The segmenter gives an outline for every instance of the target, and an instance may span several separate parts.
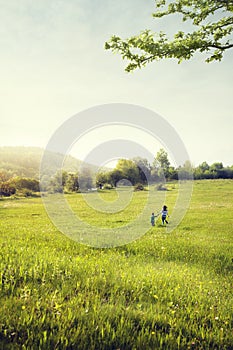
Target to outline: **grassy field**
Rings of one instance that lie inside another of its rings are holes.
[[[173,232],[168,234],[159,222],[152,229],[148,220],[149,231],[141,238],[125,246],[109,249],[96,249],[74,242],[59,232],[48,219],[40,198],[0,199],[0,265],[1,269],[0,292],[0,349],[72,349],[76,350],[175,349],[233,349],[233,218],[233,181],[223,180],[213,181],[196,181],[190,207],[183,221]],[[68,201],[75,211],[78,206],[83,211],[83,215],[93,223],[111,227],[117,222],[121,224],[128,221],[132,208],[144,202],[147,191],[136,193],[130,206],[116,216],[104,214],[100,217],[88,214],[80,194],[68,195]],[[166,204],[172,208],[176,192],[175,187],[166,193]],[[116,194],[111,191],[101,194],[105,199],[111,202]]]

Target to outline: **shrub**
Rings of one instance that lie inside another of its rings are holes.
[[[113,188],[113,186],[112,185],[107,183],[108,184],[104,184],[103,189],[105,189],[109,190]]]
[[[15,194],[16,190],[15,186],[9,181],[5,181],[0,184],[0,196],[8,196],[6,197],[13,195],[11,194]]]
[[[144,188],[143,184],[139,183],[137,183],[134,187],[134,191],[143,191],[144,189]]]
[[[39,185],[39,181],[35,179],[27,178],[22,178],[18,177],[14,179],[14,183],[17,190],[27,189],[27,190],[35,192],[39,192],[40,190]]]

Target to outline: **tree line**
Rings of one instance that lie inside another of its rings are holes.
[[[106,189],[114,188],[118,184],[127,185],[129,182],[138,189],[142,189],[148,182],[161,183],[174,180],[183,179],[183,180],[192,179],[196,180],[201,179],[233,179],[233,166],[224,167],[222,162],[216,162],[210,165],[206,161],[202,163],[197,167],[193,167],[189,161],[186,161],[184,165],[176,168],[170,164],[167,153],[164,149],[160,149],[157,153],[151,165],[146,158],[138,157],[131,159],[119,159],[115,168],[108,171],[106,169],[95,174],[89,168],[84,166],[79,172],[71,172],[64,170],[57,171],[53,176],[46,175],[42,178],[40,183],[38,179],[16,176],[12,177],[11,173],[3,169],[0,172],[0,196],[10,196],[16,194],[26,196],[39,195],[40,190],[48,193],[77,192],[89,190],[95,188]]]
[[[114,169],[108,172],[97,173],[96,180],[97,185],[103,183],[103,184],[108,183],[115,187],[118,181],[125,179],[130,181],[134,186],[138,183],[145,184],[149,182],[163,182],[181,179],[182,180],[195,179],[193,180],[206,179],[233,179],[233,166],[224,167],[222,162],[216,162],[210,165],[206,161],[202,163],[197,167],[193,167],[190,161],[186,161],[183,166],[175,167],[171,165],[166,150],[160,149],[157,153],[152,164],[149,163],[147,159],[139,157],[133,158],[132,160],[120,159]]]

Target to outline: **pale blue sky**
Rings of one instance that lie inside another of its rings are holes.
[[[129,74],[124,72],[125,63],[119,56],[103,50],[104,42],[114,33],[125,37],[149,28],[156,30],[166,29],[171,32],[181,28],[182,23],[176,18],[158,22],[151,17],[154,7],[154,0],[104,0],[100,1],[92,0],[42,0],[38,1],[26,0],[0,0],[0,55],[1,59],[0,70],[0,103],[1,127],[0,146],[9,145],[20,145],[45,147],[49,138],[58,127],[71,116],[87,108],[100,104],[115,102],[133,103],[152,109],[169,121],[179,134],[186,146],[192,162],[196,165],[205,160],[209,162],[222,161],[226,165],[233,165],[233,139],[232,135],[233,123],[233,50],[228,52],[221,63],[204,64],[202,55],[180,65],[173,61],[165,61],[153,64],[142,70]]]

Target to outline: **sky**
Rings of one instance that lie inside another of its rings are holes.
[[[226,52],[222,62],[206,64],[203,56],[198,55],[193,59],[178,65],[174,59],[152,63],[145,68],[129,74],[124,71],[126,64],[119,56],[103,49],[104,43],[114,34],[124,37],[139,33],[144,29],[151,29],[155,31],[165,30],[171,33],[181,29],[183,25],[178,17],[159,20],[153,19],[151,15],[154,10],[154,0],[101,0],[42,0],[38,1],[26,0],[0,0],[0,126],[0,146],[36,146],[45,148],[50,138],[56,130],[72,116],[88,108],[98,105],[113,103],[124,103],[135,104],[152,110],[167,120],[182,139],[190,157],[191,162],[196,166],[204,161],[211,163],[221,161],[226,165],[233,165],[233,97],[233,50]],[[92,133],[72,148],[71,154],[82,159],[100,140]],[[128,134],[137,141],[141,139],[142,143],[156,153],[158,149],[152,141],[149,147],[146,142],[146,135],[139,137],[137,131],[131,130]],[[114,130],[107,129],[101,142],[115,137]]]

